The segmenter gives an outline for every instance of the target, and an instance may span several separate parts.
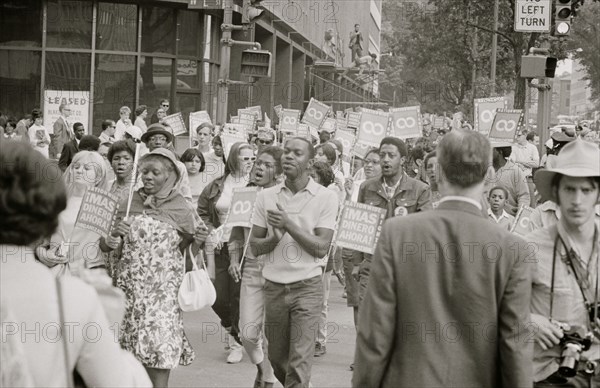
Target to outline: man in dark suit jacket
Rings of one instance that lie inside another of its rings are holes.
[[[76,122],[73,127],[74,129],[74,139],[65,143],[60,154],[60,156],[58,164],[62,171],[64,172],[71,163],[74,156],[79,150],[79,145],[82,138],[85,134],[85,129],[82,123]]]
[[[456,130],[445,136],[438,146],[437,154],[440,167],[439,188],[444,196],[435,210],[393,218],[385,223],[372,263],[371,277],[365,299],[360,307],[354,374],[352,383],[354,387],[532,387],[532,345],[527,328],[530,320],[531,268],[526,259],[525,241],[482,218],[480,199],[484,188],[484,180],[491,164],[491,148],[487,139],[478,133]]]
[[[68,119],[71,113],[71,106],[63,102],[59,107],[61,115],[53,124],[53,133],[51,136],[51,142],[49,150],[49,155],[51,159],[60,159],[62,150],[65,144],[74,138]]]

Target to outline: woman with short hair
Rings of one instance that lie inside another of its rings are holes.
[[[107,158],[113,170],[115,177],[115,179],[111,182],[109,192],[118,196],[120,201],[122,201],[128,197],[132,182],[137,178],[133,174],[133,167],[136,147],[132,140],[122,140],[116,142],[109,148]]]
[[[205,160],[203,154],[196,148],[189,148],[181,155],[181,162],[185,164],[188,175],[192,198],[192,203],[197,204],[198,199],[203,190],[208,184],[210,182],[206,182],[205,177],[202,173],[205,171]]]
[[[33,125],[28,129],[28,134],[30,142],[34,149],[39,152],[47,158],[49,157],[49,146],[51,142],[49,134],[47,130],[43,125],[43,112],[39,108],[33,109],[32,114]]]
[[[48,160],[24,143],[0,141],[0,199],[0,292],[2,309],[7,307],[11,313],[10,322],[1,322],[20,328],[49,327],[48,337],[14,334],[21,344],[33,382],[33,386],[58,387],[72,386],[69,381],[76,371],[88,387],[149,387],[150,381],[146,373],[132,355],[122,350],[113,340],[110,327],[97,294],[94,289],[75,277],[68,276],[57,279],[47,267],[32,259],[35,255],[34,248],[40,241],[48,239],[57,231],[59,216],[68,206],[67,191],[61,178],[62,173],[56,163]],[[94,327],[94,330],[68,330],[67,321],[70,328]],[[61,336],[57,329],[70,334]],[[6,366],[3,357],[2,368]],[[3,335],[10,335],[7,330]]]
[[[144,134],[147,130],[147,125],[145,121],[145,118],[146,120],[148,114],[148,110],[146,105],[139,105],[135,110],[135,117],[134,126],[135,126],[141,129]]]
[[[119,111],[120,119],[116,122],[115,134],[112,136],[117,140],[123,140],[125,132],[127,128],[133,125],[130,118],[131,114],[131,109],[127,106],[122,106]]]

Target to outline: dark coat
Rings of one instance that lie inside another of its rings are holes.
[[[78,140],[74,139],[64,144],[58,164],[62,171],[64,172],[68,167],[71,163],[74,156],[79,150],[77,141]]]
[[[530,320],[531,264],[526,263],[527,251],[523,240],[483,218],[479,209],[469,203],[455,200],[440,203],[436,210],[390,219],[385,224],[373,258],[370,280],[365,299],[360,307],[353,386],[374,388],[379,387],[533,387],[532,342],[527,329]]]

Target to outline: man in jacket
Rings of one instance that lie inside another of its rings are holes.
[[[60,159],[61,153],[63,148],[66,143],[74,138],[74,135],[68,120],[71,114],[71,106],[67,104],[63,103],[58,107],[61,115],[53,124],[53,133],[51,136],[51,143],[49,149],[49,157],[52,159]]]
[[[370,281],[365,299],[360,308],[354,372],[352,387],[532,387],[532,348],[526,328],[530,317],[531,275],[523,240],[496,226],[483,217],[480,203],[491,160],[491,149],[488,140],[478,132],[457,130],[451,132],[442,139],[437,150],[440,172],[437,178],[443,197],[435,210],[386,221],[373,260],[372,277],[378,281]]]
[[[428,185],[418,180],[409,177],[404,171],[403,167],[408,153],[405,143],[400,139],[392,137],[386,137],[381,141],[379,154],[382,173],[380,177],[375,177],[364,182],[359,189],[358,202],[381,208],[386,210],[386,219],[397,216],[403,216],[432,208],[431,201],[431,191]],[[358,275],[359,289],[359,301],[363,300],[368,284],[372,255],[355,252],[354,257],[355,268],[353,272],[354,276]]]
[[[85,134],[85,129],[82,123],[76,122],[73,127],[74,129],[74,139],[66,143],[63,147],[59,160],[58,164],[62,171],[64,172],[71,163],[74,156],[79,150],[79,145],[82,138]]]

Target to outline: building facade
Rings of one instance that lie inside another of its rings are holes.
[[[151,1],[45,0],[0,0],[0,112],[19,119],[35,107],[41,107],[48,116],[56,115],[61,101],[69,101],[89,133],[99,134],[102,119],[119,119],[119,107],[128,106],[133,112],[138,105],[147,105],[151,116],[162,98],[170,99],[171,104],[169,113],[182,112],[186,123],[190,112],[206,109],[213,118],[216,114],[219,79],[223,10],[223,0],[197,0],[195,6],[190,6],[190,0]],[[308,84],[307,68],[323,57],[322,45],[325,32],[332,28],[343,48],[345,66],[349,65],[348,37],[355,24],[360,24],[363,32],[363,51],[378,55],[381,24],[381,0],[366,0],[279,2],[262,2],[266,11],[253,30],[234,32],[233,40],[255,40],[273,54],[272,78],[259,80],[254,87],[229,87],[228,110],[232,115],[240,108],[258,104],[273,117],[273,105],[302,109],[311,96],[325,101],[330,97],[337,101],[360,101],[370,89],[339,77],[338,91],[329,96],[319,95],[325,87],[315,82]],[[233,46],[228,79],[244,81],[240,74],[240,52],[245,48]],[[234,24],[240,24],[242,0],[233,0]]]

